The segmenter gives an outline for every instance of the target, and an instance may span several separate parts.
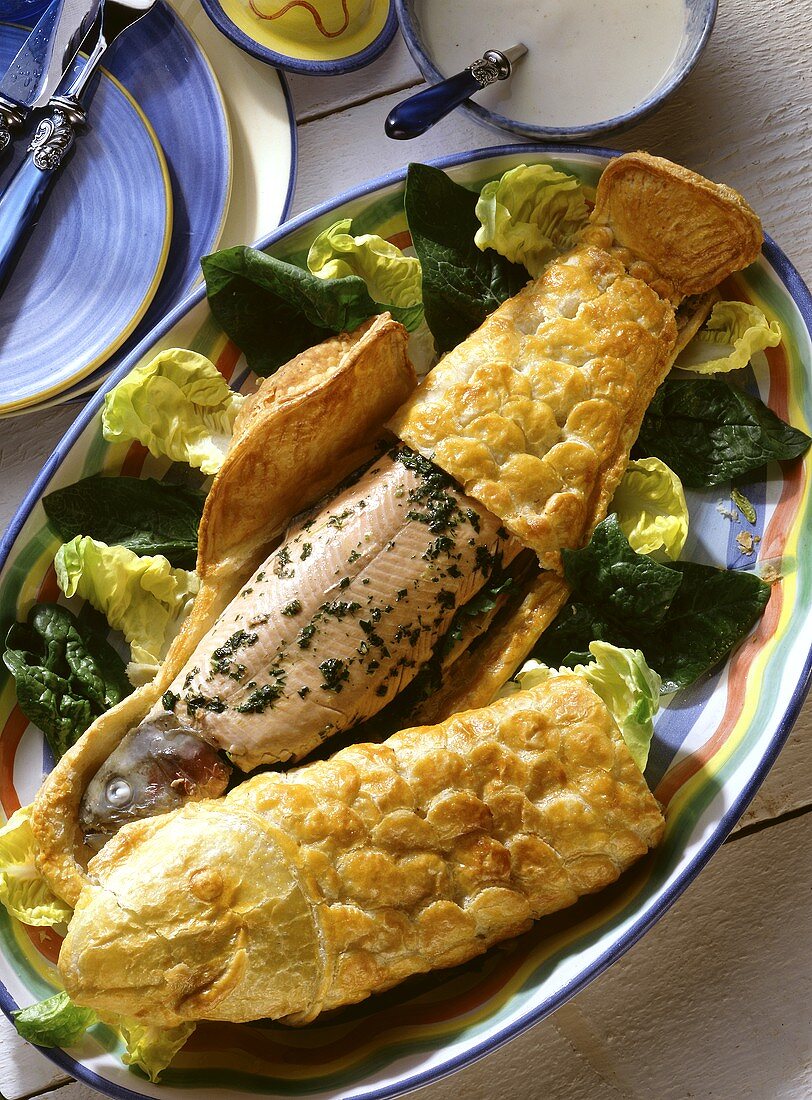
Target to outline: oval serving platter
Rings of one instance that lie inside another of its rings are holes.
[[[760,565],[780,563],[783,575],[758,626],[724,665],[686,690],[659,715],[646,778],[666,808],[667,830],[661,846],[613,887],[537,923],[530,933],[463,967],[418,978],[378,997],[297,1030],[264,1021],[251,1025],[201,1025],[157,1086],[122,1066],[115,1036],[98,1025],[74,1049],[45,1051],[64,1070],[110,1096],[125,1098],[195,1095],[196,1100],[221,1100],[252,1095],[390,1097],[428,1083],[475,1060],[543,1018],[619,958],[672,904],[724,840],[775,760],[803,701],[812,669],[812,558],[798,554],[799,537],[812,512],[812,484],[808,462],[772,464],[741,487],[756,507]],[[178,478],[181,468],[150,457],[141,446],[108,445],[101,436],[101,393],[94,398],[51,456],[0,544],[0,623],[23,617],[34,600],[58,597],[52,563],[58,543],[47,527],[40,499],[45,492],[96,472]],[[782,252],[768,239],[761,259],[722,287],[726,296],[752,301],[781,324],[782,344],[756,357],[745,383],[781,416],[808,432],[812,423],[812,296]],[[340,217],[353,217],[355,232],[377,232],[404,247],[410,243],[402,207],[403,171],[366,185],[293,220],[260,243],[277,257],[302,262],[314,235]],[[0,912],[0,1001],[6,1013],[52,992],[59,941],[51,930],[27,930]],[[175,309],[108,382],[108,387],[163,347],[193,347],[213,360],[235,387],[251,387],[238,351],[214,324],[201,291]],[[42,738],[16,709],[13,685],[4,669],[0,677],[0,800],[5,815],[31,799],[49,762]],[[594,185],[611,151],[522,145],[488,149],[435,162],[460,182],[475,188],[521,162],[546,161]],[[755,559],[742,556],[734,535],[742,529],[716,511],[722,488],[705,493],[688,493],[692,522],[685,558],[736,568],[755,568]]]

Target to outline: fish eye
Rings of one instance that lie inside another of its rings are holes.
[[[111,779],[107,786],[105,791],[106,799],[110,805],[117,808],[122,808],[126,806],[131,802],[133,795],[132,787],[127,781],[119,777]]]

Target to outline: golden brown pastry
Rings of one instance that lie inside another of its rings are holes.
[[[157,703],[198,643],[266,555],[268,546],[298,510],[317,500],[324,486],[351,471],[381,431],[384,423],[417,383],[406,349],[407,337],[403,327],[384,314],[351,333],[329,340],[301,354],[263,382],[243,408],[226,459],[208,495],[202,521],[197,567],[202,583],[191,612],[153,682],[142,687],[95,722],[46,777],[33,805],[32,824],[39,848],[38,865],[58,895],[74,905],[85,880],[83,868],[90,854],[84,845],[78,818],[79,806],[89,781],[126,735]]]
[[[390,422],[391,429],[409,445],[444,469],[538,555],[543,568],[558,569],[560,549],[581,547],[604,516],[622,474],[648,404],[672,363],[678,339],[674,308],[685,295],[702,293],[754,259],[761,245],[760,222],[738,194],[662,159],[638,152],[610,161],[599,182],[591,223],[575,248],[550,263],[540,277],[494,311],[474,334],[447,354]]]
[[[406,730],[381,745],[353,745],[328,760],[283,774],[262,774],[242,784],[222,800],[190,804],[168,815],[127,825],[92,862],[58,964],[66,989],[75,1003],[163,1025],[202,1019],[244,1021],[267,1017],[301,1025],[327,1009],[356,1002],[418,973],[463,963],[497,942],[525,931],[535,920],[609,884],[661,839],[664,820],[605,705],[581,677],[560,674],[538,689],[515,694],[484,709],[458,714],[440,725]]]

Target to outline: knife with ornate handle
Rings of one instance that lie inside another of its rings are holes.
[[[391,111],[385,122],[385,132],[391,139],[410,139],[421,135],[477,92],[495,82],[509,79],[516,61],[527,53],[527,47],[520,43],[504,51],[491,49],[461,72],[421,91],[401,102]]]
[[[11,145],[14,131],[22,126],[31,111],[48,103],[77,53],[81,43],[96,20],[101,0],[52,0],[11,63],[0,83],[0,154]]]
[[[37,217],[50,186],[72,147],[78,131],[86,122],[88,108],[97,84],[93,79],[104,56],[114,41],[151,10],[157,0],[104,0],[97,21],[97,35],[87,61],[76,76],[69,75],[63,80],[49,104],[50,112],[41,118],[28,148],[28,154],[0,197],[0,288],[5,285],[28,230]]]

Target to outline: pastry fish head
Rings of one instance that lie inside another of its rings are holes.
[[[190,803],[174,813],[126,825],[88,866],[89,879],[82,891],[60,953],[59,968],[67,992],[75,1003],[95,1009],[103,1018],[117,1013],[160,1027],[203,1019],[243,1021],[307,1012],[317,997],[323,971],[315,920],[295,865],[295,847],[254,812],[228,808],[223,802]]]
[[[231,770],[217,750],[180,724],[171,713],[152,718],[147,718],[127,734],[88,784],[80,807],[80,822],[86,841],[91,848],[99,849],[124,823],[172,811],[188,801],[217,797],[226,789]]]

